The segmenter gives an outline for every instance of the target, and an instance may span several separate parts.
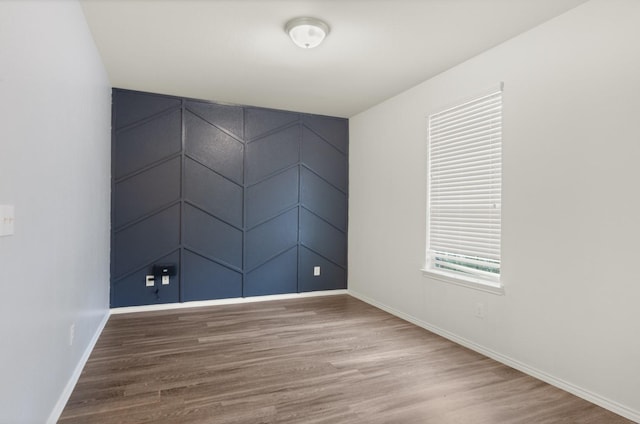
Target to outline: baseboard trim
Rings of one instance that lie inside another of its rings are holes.
[[[47,424],[56,424],[60,417],[78,381],[83,369],[91,354],[108,320],[110,315],[108,310],[102,319],[84,352],[77,364],[64,389],[60,395],[54,407],[47,420]]]
[[[562,379],[553,376],[549,374],[510,357],[499,353],[469,340],[398,310],[352,290],[348,290],[348,294],[362,301],[434,333],[504,364],[545,382],[575,395],[635,422],[640,423],[640,411],[636,411],[619,403],[606,398]]]
[[[118,314],[144,312],[157,311],[176,309],[210,306],[215,306],[237,304],[259,302],[276,300],[295,299],[321,296],[340,295],[348,294],[347,290],[342,289],[338,290],[314,291],[313,292],[295,293],[237,298],[200,301],[195,301],[180,303],[173,303],[125,307],[111,308],[111,314]]]

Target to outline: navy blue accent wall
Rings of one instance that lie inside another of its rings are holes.
[[[224,105],[203,101],[117,89],[113,89],[112,194],[112,234],[111,303],[113,307],[325,290],[346,288],[347,247],[348,161],[348,120],[344,119],[252,107]],[[158,280],[153,287],[145,287],[145,275],[151,274],[153,264],[177,264],[178,272],[166,286]],[[320,266],[320,276],[314,276],[313,269]]]

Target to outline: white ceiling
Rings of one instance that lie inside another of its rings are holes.
[[[116,87],[224,102],[346,117],[356,114],[455,65],[580,4],[586,0],[82,0],[83,9],[112,83]],[[285,21],[297,16],[311,16],[323,19],[331,26],[331,32],[323,44],[315,49],[305,50],[296,47],[284,32]]]

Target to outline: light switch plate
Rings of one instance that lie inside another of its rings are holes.
[[[170,277],[167,275],[163,275],[162,278],[162,285],[169,285],[170,281]]]
[[[314,276],[320,276],[321,271],[320,266],[314,266],[313,273]]]
[[[0,236],[4,236],[13,235],[14,233],[15,210],[14,205],[0,205]]]
[[[153,287],[155,284],[155,279],[154,275],[146,275],[146,287]]]

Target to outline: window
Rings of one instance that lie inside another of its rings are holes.
[[[431,115],[428,119],[428,144],[427,267],[426,272],[443,275],[465,282],[477,283],[500,288],[501,185],[502,105],[502,92],[501,88],[482,96]]]

